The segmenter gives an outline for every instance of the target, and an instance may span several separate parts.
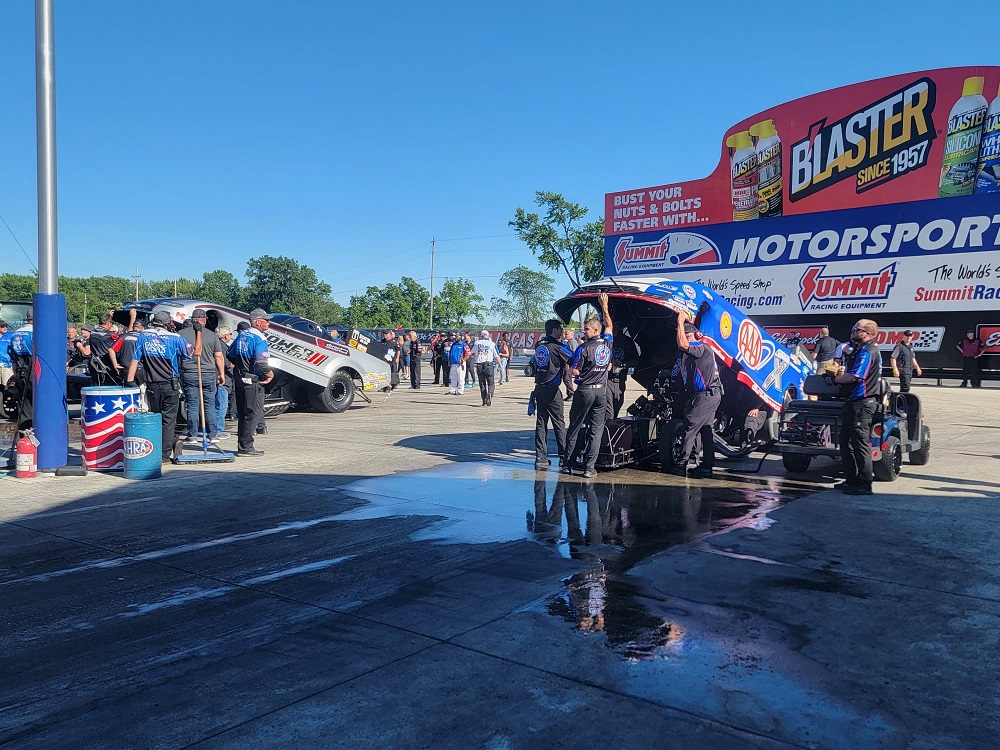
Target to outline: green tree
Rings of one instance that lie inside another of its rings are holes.
[[[199,297],[206,301],[238,309],[242,307],[243,290],[239,281],[231,272],[224,270],[215,270],[203,274]]]
[[[603,218],[587,223],[582,223],[588,212],[587,208],[567,201],[561,194],[539,190],[535,196],[535,203],[545,210],[544,218],[517,207],[514,219],[508,222],[520,239],[526,243],[544,267],[565,273],[571,284],[576,288],[586,282],[598,280],[603,276],[604,229]]]
[[[399,284],[391,283],[381,288],[373,286],[368,287],[364,294],[351,296],[347,314],[349,322],[356,327],[365,328],[384,328],[402,326],[409,328],[426,328],[428,324],[430,295],[426,288],[410,277],[403,276]]]
[[[503,273],[499,283],[506,293],[506,298],[493,298],[491,302],[491,312],[500,319],[501,324],[507,327],[523,329],[528,328],[541,328],[544,324],[545,319],[551,316],[551,304],[555,295],[555,286],[553,280],[546,274],[520,265]]]
[[[275,257],[266,255],[248,261],[246,275],[248,280],[245,288],[244,305],[248,310],[259,307],[271,312],[279,312],[299,315],[321,322],[335,322],[328,319],[337,316],[342,308],[331,298],[331,286],[319,280],[314,269],[282,256]]]
[[[462,278],[450,278],[445,280],[438,295],[435,295],[435,321],[438,325],[448,328],[458,327],[481,322],[485,315],[484,298],[476,291],[474,283],[470,280]]]

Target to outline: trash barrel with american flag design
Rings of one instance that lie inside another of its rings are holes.
[[[137,412],[139,403],[139,387],[101,386],[88,386],[81,389],[81,431],[83,464],[90,470],[120,470],[124,468],[124,414]]]

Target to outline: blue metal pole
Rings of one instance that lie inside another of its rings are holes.
[[[36,113],[38,224],[38,293],[34,295],[34,422],[36,436],[39,440],[38,469],[52,471],[68,463],[68,410],[66,402],[66,301],[63,295],[58,294],[58,267],[55,96],[55,65],[53,0],[35,0]]]

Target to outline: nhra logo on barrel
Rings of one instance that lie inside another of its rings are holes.
[[[133,459],[139,459],[144,458],[152,454],[154,449],[153,443],[147,439],[132,436],[124,438],[124,454],[126,458]]]

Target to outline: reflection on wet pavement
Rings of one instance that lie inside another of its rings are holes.
[[[414,539],[453,543],[480,543],[530,540],[548,547],[559,555],[594,563],[589,569],[565,580],[563,589],[543,604],[546,611],[570,622],[583,633],[602,633],[607,646],[630,661],[666,657],[685,634],[683,625],[650,611],[651,595],[643,592],[641,582],[626,574],[631,567],[661,551],[735,528],[766,529],[772,522],[767,513],[804,492],[783,485],[775,479],[742,483],[731,481],[686,482],[672,476],[636,471],[608,472],[589,482],[553,472],[537,473],[528,464],[515,461],[485,461],[450,464],[432,469],[361,480],[340,490],[367,503],[338,517],[347,520],[419,515],[439,519],[413,535]]]

